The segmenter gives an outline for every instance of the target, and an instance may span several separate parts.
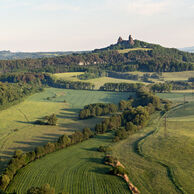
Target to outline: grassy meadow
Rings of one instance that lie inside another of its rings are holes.
[[[85,80],[80,80],[76,77],[79,75],[83,74],[83,72],[69,72],[65,73],[59,73],[53,74],[57,77],[55,78],[71,81],[75,81],[88,82],[94,84],[96,90],[98,89],[106,83],[142,83],[146,85],[149,84],[149,83],[141,81],[142,80],[137,81],[135,80],[121,79],[106,77],[102,77],[93,79]],[[162,83],[166,81],[187,81],[189,77],[194,77],[194,71],[186,71],[182,72],[168,72],[162,73],[162,78],[160,79],[155,79],[151,78],[149,79],[155,83]],[[130,74],[137,74],[140,76],[142,76],[147,73],[152,74],[154,73],[146,72],[140,72],[136,71],[134,72],[127,72]],[[190,93],[192,91],[190,90],[189,90],[178,91],[180,92],[184,92],[186,91]],[[175,92],[177,92],[176,90]]]
[[[194,132],[194,102],[192,101],[187,104],[173,111],[170,111],[167,115],[167,129],[164,128],[164,118],[160,119],[155,114],[148,126],[139,132],[133,135],[126,140],[120,142],[113,147],[114,154],[126,167],[129,174],[129,177],[133,183],[135,183],[139,190],[143,193],[194,193],[193,181],[194,173]],[[174,96],[174,102],[181,102],[180,98],[180,94],[177,94],[177,100]],[[171,94],[165,97],[172,100],[173,99],[171,95],[175,94]]]
[[[106,83],[143,83],[142,81],[130,80],[124,79],[120,79],[107,77],[103,77],[97,78],[86,80],[81,80],[77,78],[77,75],[83,74],[84,73],[76,72],[71,73],[67,72],[69,73],[60,73],[54,74],[57,78],[65,80],[74,81],[88,82],[93,84],[95,85],[95,89],[97,90]],[[147,84],[146,82],[145,84]]]
[[[127,53],[133,51],[149,51],[153,49],[147,48],[129,48],[131,49],[126,49],[118,50],[118,52],[122,54]]]
[[[88,104],[101,102],[108,103],[110,102],[117,103],[122,99],[128,99],[129,93],[104,92],[98,91],[86,91],[70,90],[51,88],[47,88],[44,92],[35,94],[26,99],[25,101],[0,112],[0,159],[1,157],[0,165],[0,169],[2,169],[6,163],[7,159],[12,155],[15,150],[20,149],[24,151],[28,151],[39,145],[54,141],[61,135],[65,133],[69,134],[76,130],[80,130],[87,126],[88,127],[94,127],[94,125],[100,121],[100,118],[94,118],[86,120],[79,120],[78,117],[79,110],[84,106]],[[56,113],[58,120],[58,126],[38,125],[33,124],[34,121],[52,113]],[[63,101],[66,100],[66,103]]]
[[[102,159],[104,154],[97,151],[96,149],[101,145],[107,145],[111,143],[111,139],[112,135],[110,134],[101,135],[94,138],[81,143],[62,150],[48,155],[28,165],[19,171],[9,186],[7,190],[9,192],[16,191],[18,194],[23,193],[28,189],[33,186],[40,186],[46,183],[48,183],[56,189],[56,194],[63,191],[72,194],[76,193],[83,194],[89,194],[94,193],[99,194],[103,194],[108,193],[113,194],[123,193],[121,194],[130,193],[126,183],[119,177],[114,176],[109,174],[109,166],[103,164]]]

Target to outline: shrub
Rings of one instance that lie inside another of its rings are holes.
[[[55,194],[55,189],[49,186],[51,185],[47,184],[43,185],[45,186],[39,187],[34,187],[30,188],[27,192],[27,194]]]
[[[113,167],[110,172],[111,174],[116,175],[123,175],[127,174],[127,172],[124,168],[120,166],[115,166],[117,167]]]
[[[47,120],[47,124],[50,125],[56,125],[57,124],[57,120],[58,120],[55,114],[51,114],[53,115],[48,116]]]
[[[83,131],[83,138],[86,139],[87,139],[93,136],[94,134],[91,130],[90,128],[84,128]]]
[[[6,175],[2,175],[0,178],[0,189],[4,191],[8,185],[10,181],[10,178]]]
[[[110,146],[100,146],[98,149],[99,153],[100,152],[110,153],[112,150]]]

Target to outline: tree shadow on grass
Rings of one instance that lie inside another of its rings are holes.
[[[91,147],[93,148],[80,148],[87,151],[97,152],[98,151],[96,147]]]
[[[29,125],[35,124],[33,121],[15,121],[18,123],[27,124],[31,124]]]

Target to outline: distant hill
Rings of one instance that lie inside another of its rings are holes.
[[[192,47],[187,47],[179,49],[182,51],[189,52],[190,52],[194,53],[194,46]]]
[[[61,52],[18,52],[4,51],[0,51],[0,60],[9,60],[18,59],[35,58],[52,57],[63,56],[61,55],[66,55],[74,53],[82,53],[80,52],[75,52],[69,51],[65,52],[59,51]]]
[[[104,48],[94,50],[90,52],[66,53],[66,55],[57,56],[53,53],[48,56],[48,53],[45,53],[46,58],[42,57],[37,59],[34,58],[30,59],[0,60],[0,73],[19,72],[49,72],[53,73],[66,72],[68,71],[73,72],[87,71],[91,69],[94,70],[112,71],[121,72],[137,71],[152,72],[176,72],[183,71],[194,70],[194,53],[184,52],[179,50],[175,48],[166,48],[156,44],[151,44],[143,41],[137,40],[133,40],[132,36],[129,36],[128,40],[123,40],[120,36],[116,43]],[[36,56],[40,56],[40,52],[39,55]]]

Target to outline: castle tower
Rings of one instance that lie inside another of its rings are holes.
[[[129,42],[130,46],[133,46],[135,44],[133,39],[131,35],[129,35]]]
[[[120,36],[117,42],[118,43],[124,42],[123,41],[122,36],[121,38]]]

